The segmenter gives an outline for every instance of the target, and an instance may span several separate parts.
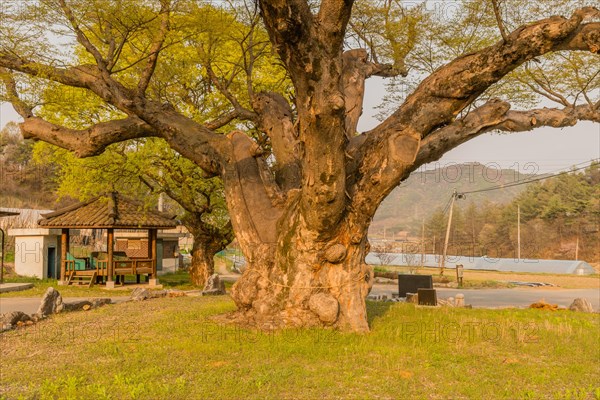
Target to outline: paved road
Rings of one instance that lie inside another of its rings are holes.
[[[596,311],[600,310],[600,292],[596,289],[563,289],[525,288],[503,289],[455,289],[437,288],[437,294],[438,298],[445,299],[449,297],[453,297],[458,293],[463,293],[465,297],[465,303],[474,305],[472,307],[504,307],[508,306],[525,307],[542,299],[549,303],[558,305],[562,307],[568,307],[576,297],[585,298],[590,301]],[[378,295],[384,294],[391,298],[391,293],[399,291],[396,285],[375,284],[372,293]]]
[[[28,314],[36,313],[41,301],[41,297],[32,298],[14,297],[12,298],[0,298],[0,314],[15,311],[21,311]],[[126,301],[130,297],[124,296],[120,296],[118,297],[111,297],[112,301],[116,303]],[[85,300],[88,298],[63,298],[63,302],[67,303],[77,301]]]
[[[557,304],[562,307],[568,307],[575,298],[580,297],[585,298],[590,301],[596,311],[600,310],[600,291],[593,289],[552,289],[534,288],[494,289],[453,289],[437,288],[438,298],[454,297],[458,293],[465,294],[465,304],[471,304],[475,307],[504,307],[508,306],[525,307],[541,299],[553,304]],[[0,313],[15,311],[22,311],[29,314],[35,313],[40,303],[41,298],[0,298]],[[397,292],[397,285],[375,284],[371,294],[384,294],[391,298],[392,292]],[[129,298],[120,296],[111,298],[115,302],[122,302]],[[84,298],[63,298],[65,302],[77,301]]]

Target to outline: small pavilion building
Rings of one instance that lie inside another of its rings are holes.
[[[38,224],[40,228],[53,229],[60,229],[60,267],[59,282],[66,285],[74,283],[85,283],[89,285],[105,282],[107,288],[112,288],[119,283],[124,284],[125,276],[132,275],[136,276],[136,282],[140,283],[140,277],[144,275],[151,286],[158,285],[157,270],[157,233],[159,229],[170,229],[178,226],[175,217],[161,212],[146,209],[142,204],[113,192],[108,194],[43,215]],[[106,251],[91,252],[87,257],[74,257],[70,251],[70,229],[106,229]],[[147,231],[147,244],[144,254],[139,253],[132,257],[121,251],[115,251],[115,230],[138,231],[143,230]]]

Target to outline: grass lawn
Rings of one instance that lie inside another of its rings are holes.
[[[128,296],[133,287],[121,287],[117,286],[116,289],[110,290],[105,289],[103,285],[95,285],[90,288],[86,286],[58,286],[56,279],[39,279],[27,277],[19,277],[13,275],[4,280],[7,282],[22,282],[33,283],[34,287],[25,291],[9,292],[0,294],[0,299],[4,297],[41,297],[50,286],[57,288],[63,297],[100,297],[123,296]],[[189,272],[184,271],[172,273],[159,276],[159,282],[163,285],[163,289],[175,289],[184,290],[201,289],[191,284]],[[126,276],[126,282],[135,283],[135,276]]]
[[[215,323],[209,317],[235,309],[229,297],[179,297],[113,305],[86,312],[60,314],[36,325],[0,335],[0,398],[71,399],[322,399],[338,398],[369,399],[503,399],[600,399],[600,322],[598,314],[528,310],[498,310],[423,308],[397,303],[368,303],[371,334],[361,335],[314,329],[258,332]]]

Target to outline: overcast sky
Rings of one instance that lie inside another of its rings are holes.
[[[440,167],[451,163],[478,162],[492,166],[496,163],[502,167],[517,169],[524,173],[532,173],[529,162],[538,167],[538,172],[550,172],[567,169],[573,165],[600,158],[600,124],[586,121],[569,128],[538,128],[530,132],[514,133],[487,133],[467,142],[444,155],[437,163]],[[378,112],[372,108],[380,104],[384,89],[384,78],[372,78],[367,82],[365,106],[359,129],[361,131],[366,131],[377,125],[378,121],[373,116]],[[435,168],[435,164],[427,167]]]
[[[493,167],[498,165],[505,168],[512,168],[524,173],[541,172],[551,172],[567,169],[573,165],[600,158],[600,124],[589,122],[579,122],[575,127],[559,129],[553,128],[539,128],[529,132],[522,133],[500,134],[488,133],[472,140],[447,153],[436,163],[443,167],[452,163],[479,162]],[[375,78],[368,81],[366,93],[365,108],[359,127],[359,131],[365,131],[377,125],[378,121],[373,116],[378,112],[372,108],[380,104],[384,90],[383,79]],[[0,106],[0,128],[10,121],[17,121],[21,120],[10,104],[3,102]],[[532,170],[532,163],[537,171]],[[427,167],[433,167],[438,166],[434,164]]]

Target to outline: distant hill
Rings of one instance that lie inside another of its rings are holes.
[[[416,171],[384,200],[377,211],[369,231],[371,236],[383,236],[384,228],[388,236],[402,232],[406,232],[410,235],[420,235],[421,226],[423,218],[428,219],[434,211],[445,208],[453,191],[464,192],[478,190],[494,186],[524,181],[535,176],[531,174],[524,174],[512,169],[497,169],[488,165],[477,163],[465,163],[432,170]],[[520,185],[514,187],[486,192],[467,194],[465,201],[461,200],[457,202],[457,207],[466,208],[472,201],[477,207],[488,202],[499,204],[506,204],[525,189],[528,185]]]
[[[10,122],[0,130],[0,208],[17,208],[52,209],[56,207],[53,182],[54,171],[36,165],[32,160],[32,152],[33,142],[29,140],[23,140],[18,126],[15,122]]]

